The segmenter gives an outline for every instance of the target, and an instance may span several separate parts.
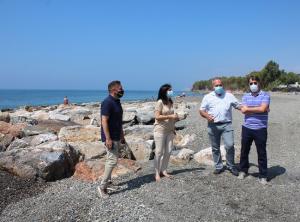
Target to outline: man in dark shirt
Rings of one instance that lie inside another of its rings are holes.
[[[100,193],[101,197],[105,198],[109,197],[107,190],[107,187],[111,179],[111,175],[114,168],[117,165],[118,155],[121,143],[125,143],[124,133],[122,125],[123,111],[120,101],[120,98],[123,96],[124,92],[120,81],[112,81],[108,86],[109,96],[101,103],[101,138],[103,143],[104,141],[107,151],[107,155],[104,174],[102,178],[101,184],[98,188],[98,192]]]

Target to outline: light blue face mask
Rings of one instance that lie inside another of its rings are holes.
[[[167,96],[168,98],[172,98],[174,96],[174,92],[172,90],[168,90],[170,91],[167,91]]]
[[[224,94],[224,88],[221,86],[216,86],[218,87],[214,87],[214,90],[216,94],[220,95]]]

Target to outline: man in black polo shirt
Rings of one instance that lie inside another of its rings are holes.
[[[120,102],[120,98],[125,94],[120,81],[112,81],[108,86],[109,96],[102,102],[101,107],[101,138],[103,143],[104,141],[107,151],[107,155],[104,174],[101,183],[100,187],[98,187],[98,191],[103,198],[109,197],[107,190],[108,183],[110,182],[112,172],[117,163],[120,144],[125,142],[124,134],[122,124],[123,110]]]

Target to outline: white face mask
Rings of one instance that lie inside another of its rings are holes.
[[[251,85],[250,86],[250,91],[254,93],[258,92],[259,88],[258,89],[258,85],[253,84]]]

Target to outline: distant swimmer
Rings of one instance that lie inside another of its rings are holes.
[[[66,95],[64,98],[64,105],[68,105],[69,103],[68,97]]]

